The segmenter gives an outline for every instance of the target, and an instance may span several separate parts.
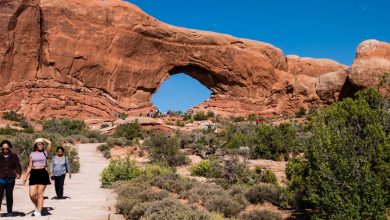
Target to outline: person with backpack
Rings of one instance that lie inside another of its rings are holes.
[[[9,140],[5,140],[0,143],[1,150],[0,155],[0,207],[2,202],[4,191],[6,191],[7,215],[7,217],[13,217],[13,191],[15,184],[15,179],[20,179],[22,171],[22,167],[18,156],[11,151],[12,145]]]
[[[52,146],[51,141],[43,138],[39,138],[34,141],[34,151],[30,155],[29,165],[27,169],[25,177],[23,180],[24,184],[29,176],[29,195],[31,200],[35,206],[34,216],[38,217],[42,216],[42,212],[43,204],[44,200],[43,195],[47,185],[51,184],[49,177],[49,174],[47,170],[47,156],[50,152]],[[45,149],[45,142],[48,145]]]
[[[57,147],[56,156],[53,157],[51,163],[51,178],[55,183],[56,199],[64,199],[63,195],[64,191],[64,184],[65,178],[67,173],[69,173],[69,178],[71,178],[71,175],[69,161],[67,157],[65,155],[65,149],[62,147]]]

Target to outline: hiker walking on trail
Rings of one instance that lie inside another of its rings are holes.
[[[48,140],[43,138],[39,138],[34,141],[34,151],[30,155],[30,159],[25,178],[24,179],[24,184],[29,176],[29,195],[31,200],[36,207],[34,211],[34,216],[40,217],[42,212],[43,204],[43,199],[44,201],[43,195],[47,185],[50,184],[49,174],[47,170],[47,156],[51,150],[51,142]],[[47,143],[47,148],[45,148],[45,143]]]
[[[58,147],[56,152],[57,154],[53,158],[51,162],[51,179],[54,180],[55,184],[55,188],[57,199],[61,199],[65,198],[63,196],[64,188],[63,188],[66,175],[66,173],[69,173],[69,178],[71,178],[71,174],[70,169],[69,162],[68,158],[64,155],[65,151],[66,150],[62,147]]]
[[[8,218],[13,216],[13,209],[12,211],[13,203],[13,191],[15,184],[15,179],[20,179],[22,171],[22,167],[19,159],[17,155],[11,152],[12,144],[7,140],[5,140],[0,143],[1,150],[0,155],[0,207],[1,209],[2,198],[3,200],[4,189],[6,192],[7,214]]]

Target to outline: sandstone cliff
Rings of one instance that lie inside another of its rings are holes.
[[[314,108],[326,103],[330,103],[340,98],[350,86],[359,87],[367,86],[367,77],[380,77],[382,71],[389,68],[389,47],[387,43],[365,44],[359,47],[357,58],[349,73],[344,66],[334,61],[323,59],[300,58],[295,56],[285,56],[281,50],[269,44],[210,32],[199,31],[176,27],[163,23],[148,15],[132,4],[116,0],[0,0],[0,94],[1,110],[14,109],[28,117],[35,119],[51,117],[110,118],[117,112],[126,112],[132,115],[136,115],[154,107],[150,101],[152,95],[170,75],[183,72],[196,79],[212,91],[212,95],[209,100],[195,108],[195,110],[212,110],[219,114],[228,115],[242,115],[252,113],[267,115],[295,112],[299,107]],[[380,70],[376,65],[381,64]]]

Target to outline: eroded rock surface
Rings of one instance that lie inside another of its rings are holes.
[[[150,100],[163,81],[173,74],[185,73],[196,79],[212,91],[212,95],[209,100],[193,109],[197,110],[214,111],[218,114],[227,115],[243,115],[253,113],[267,115],[295,112],[299,107],[314,108],[338,99],[343,79],[350,78],[339,74],[321,75],[331,72],[343,72],[347,67],[334,61],[323,59],[300,58],[295,56],[285,57],[281,50],[267,43],[237,38],[227,35],[176,27],[163,23],[148,15],[132,4],[116,0],[1,0],[0,5],[0,99],[2,111],[14,109],[30,118],[36,119],[52,117],[103,118],[112,118],[118,112],[125,112],[131,115],[145,114],[147,110],[154,108]],[[363,85],[368,77],[379,77],[379,72],[388,67],[389,47],[380,45],[385,49],[377,50],[359,46],[358,56],[351,71],[351,82]],[[380,71],[376,67],[378,62],[382,63]],[[365,63],[375,62],[371,66]]]

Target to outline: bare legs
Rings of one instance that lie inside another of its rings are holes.
[[[29,192],[30,198],[33,203],[40,213],[41,213],[43,206],[43,196],[46,186],[47,185],[30,185],[29,188]]]

